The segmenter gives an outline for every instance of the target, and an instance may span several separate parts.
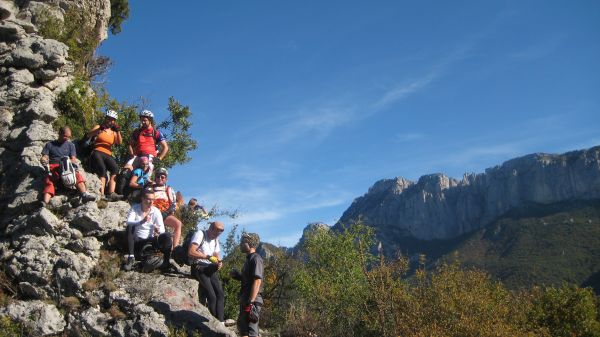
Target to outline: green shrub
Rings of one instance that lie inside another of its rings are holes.
[[[128,0],[111,0],[111,16],[109,20],[109,28],[112,34],[115,35],[121,32],[121,26],[123,22],[129,18],[129,7]]]
[[[529,316],[532,323],[542,328],[546,328],[550,332],[551,336],[560,337],[569,337],[573,336],[590,337],[596,337],[600,336],[600,325],[597,308],[597,298],[590,288],[581,288],[574,286],[564,285],[559,288],[550,287],[543,289],[537,288],[533,290],[533,305]]]

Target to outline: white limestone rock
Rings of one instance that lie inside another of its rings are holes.
[[[36,299],[35,301],[16,301],[3,308],[0,308],[0,314],[7,316],[21,323],[32,331],[37,336],[45,336],[57,334],[63,331],[66,325],[64,317],[53,304],[48,304]]]

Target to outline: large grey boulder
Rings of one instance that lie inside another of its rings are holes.
[[[10,318],[19,322],[32,331],[33,335],[38,336],[47,336],[56,334],[62,332],[66,325],[64,317],[57,309],[54,305],[43,302],[39,300],[32,301],[16,301],[3,308],[0,308],[0,315],[9,316]]]
[[[186,277],[182,275],[170,276],[129,272],[118,278],[115,282],[120,289],[110,294],[110,299],[121,306],[144,316],[140,309],[150,307],[156,312],[163,316],[163,321],[167,324],[185,328],[189,331],[200,331],[203,336],[236,336],[233,332],[227,328],[211,315],[207,308],[198,303],[197,281]]]

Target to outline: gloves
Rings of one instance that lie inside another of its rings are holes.
[[[246,313],[250,313],[251,310],[253,305],[251,302],[250,304],[248,304],[243,307],[243,311]]]
[[[211,256],[209,259],[210,262],[216,264],[219,262],[218,258],[215,256]]]
[[[119,125],[115,123],[111,126],[111,130],[113,130],[115,132],[119,132],[121,129]]]

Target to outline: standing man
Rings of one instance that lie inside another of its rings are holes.
[[[241,286],[239,299],[240,303],[240,310],[238,318],[238,328],[241,335],[245,337],[254,337],[259,336],[259,329],[258,324],[260,309],[263,303],[262,294],[262,282],[264,269],[262,257],[256,253],[256,249],[261,241],[257,233],[243,233],[240,243],[240,250],[247,255],[241,274],[236,270],[232,270],[230,276],[235,279],[241,281]]]
[[[50,200],[55,194],[56,184],[62,184],[60,176],[60,159],[67,156],[75,168],[77,162],[75,145],[70,141],[71,137],[71,130],[68,126],[60,127],[58,139],[50,142],[45,145],[42,151],[40,162],[44,167],[49,166],[49,171],[44,182],[45,186],[42,192],[43,195],[41,203],[41,207],[46,207]],[[83,202],[94,201],[95,197],[86,191],[85,181],[82,175],[77,170],[75,173],[75,187],[79,192]]]
[[[163,262],[160,268],[168,272],[170,265],[169,261],[172,249],[172,238],[170,233],[165,231],[161,211],[152,205],[155,197],[153,190],[144,190],[140,204],[134,204],[129,211],[126,222],[127,226],[127,240],[129,256],[124,267],[125,271],[131,271],[135,262],[135,253],[139,253],[147,243],[151,243],[155,249],[160,250],[163,254]]]
[[[134,162],[137,157],[142,156],[148,156],[150,159],[150,175],[151,175],[155,165],[158,166],[158,164],[167,154],[169,149],[166,139],[162,133],[154,127],[154,116],[152,112],[148,110],[144,110],[139,113],[140,121],[140,127],[133,131],[130,143],[128,147],[128,151],[132,158],[125,164],[124,169],[133,170]],[[160,152],[157,151],[157,146],[160,146]]]
[[[222,322],[224,321],[224,294],[221,283],[217,272],[222,266],[222,262],[220,259],[220,246],[218,241],[218,237],[224,230],[224,223],[217,221],[210,223],[208,230],[204,231],[199,229],[192,238],[188,254],[189,257],[194,260],[192,263],[192,276],[197,279],[199,283],[198,290],[199,301],[201,302],[201,294],[204,293],[208,301],[208,309],[212,315]]]

